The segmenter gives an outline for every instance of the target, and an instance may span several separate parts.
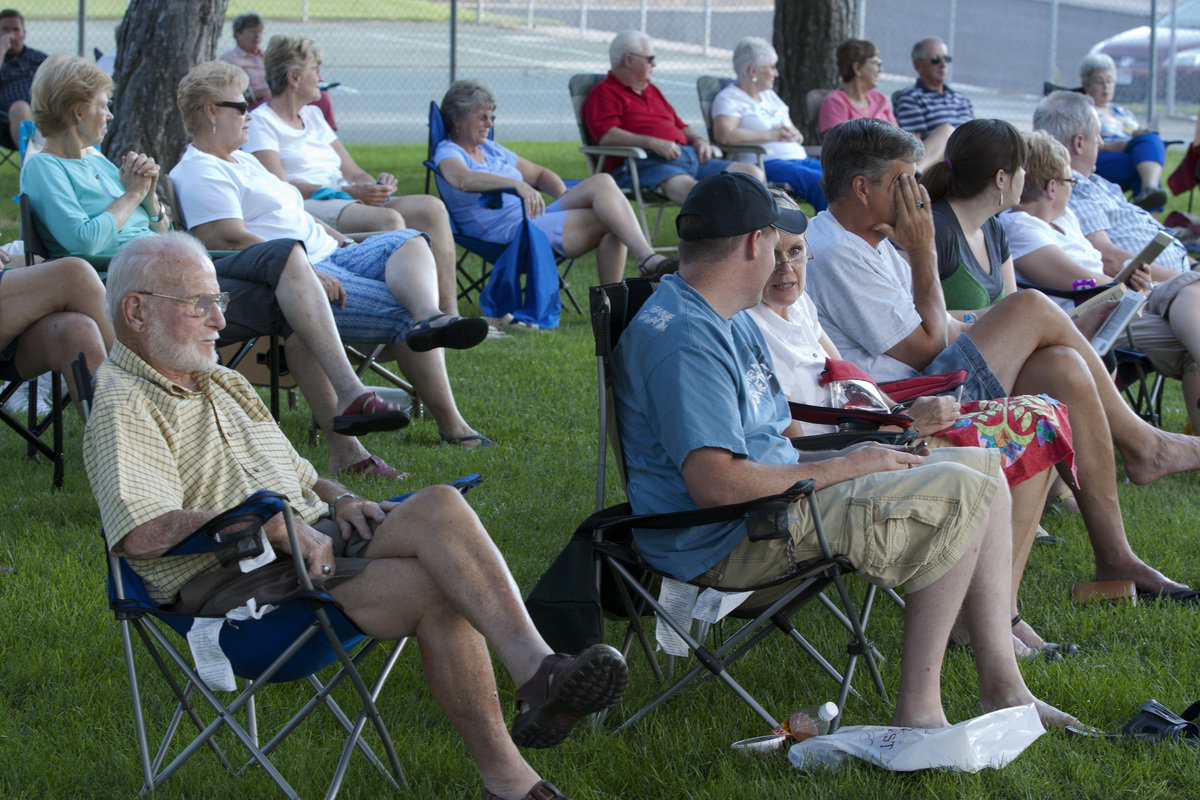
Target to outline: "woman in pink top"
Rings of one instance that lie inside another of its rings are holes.
[[[838,47],[836,54],[838,69],[843,81],[843,86],[830,92],[823,100],[819,111],[818,128],[823,137],[829,129],[847,120],[870,117],[896,123],[889,99],[876,90],[882,70],[880,52],[874,43],[866,40],[850,39]]]

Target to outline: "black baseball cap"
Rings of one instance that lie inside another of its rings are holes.
[[[722,172],[699,181],[686,197],[676,221],[677,232],[682,240],[714,239],[735,236],[764,228],[770,225],[794,234],[805,233],[807,226],[807,217],[800,210],[779,208],[765,185],[760,181],[744,173]]]

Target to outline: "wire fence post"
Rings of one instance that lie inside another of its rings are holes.
[[[483,0],[476,0],[476,23],[482,24],[483,20],[484,8],[484,4]]]
[[[77,55],[84,58],[85,38],[86,10],[86,0],[79,0],[78,22],[77,31]]]
[[[579,32],[581,38],[583,38],[587,29],[587,20],[588,0],[580,0],[580,9]]]
[[[710,53],[712,14],[712,0],[705,0],[704,9],[704,23],[703,46],[702,52],[707,57]]]
[[[648,3],[647,0],[641,0],[640,7],[640,22],[639,29],[641,33],[645,34],[647,29],[647,7]]]
[[[1053,83],[1060,83],[1057,67],[1057,49],[1059,14],[1059,0],[1051,0],[1048,11],[1049,15],[1048,25],[1049,35],[1049,45],[1047,55],[1047,64],[1046,81]]]
[[[301,7],[301,19],[302,23],[306,23],[309,21],[308,10],[308,0],[302,0]]]
[[[532,30],[534,26],[534,0],[527,0],[526,25],[526,30]]]

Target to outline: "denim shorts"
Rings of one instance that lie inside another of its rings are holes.
[[[701,164],[693,147],[684,145],[678,158],[672,161],[667,161],[656,155],[634,161],[637,167],[640,185],[644,189],[654,189],[662,182],[676,175],[687,175],[699,180],[726,170],[732,163],[728,161],[711,159]],[[622,189],[632,190],[633,186],[627,164],[612,172],[612,177]]]
[[[1006,390],[994,374],[973,341],[964,333],[940,353],[920,374],[929,376],[938,375],[957,370],[964,370],[969,374],[963,387],[962,402],[994,399],[1008,396],[1010,392]]]

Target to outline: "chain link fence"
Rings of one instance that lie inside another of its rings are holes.
[[[654,80],[688,123],[701,122],[694,81],[701,74],[731,75],[731,49],[746,34],[772,39],[773,0],[461,0],[452,59],[448,1],[382,0],[234,0],[227,18],[254,7],[266,19],[266,38],[275,33],[301,33],[314,38],[323,53],[325,78],[340,83],[332,92],[341,137],[348,142],[419,142],[425,139],[428,102],[440,99],[452,77],[479,77],[491,84],[499,99],[497,132],[503,139],[573,140],[578,137],[566,83],[573,73],[607,71],[607,44],[615,31],[640,28],[655,38],[659,58]],[[1119,101],[1131,104],[1139,115],[1157,116],[1165,134],[1189,139],[1200,93],[1200,0],[1007,0],[858,0],[857,33],[880,47],[885,72],[879,89],[887,94],[911,84],[914,77],[909,54],[913,43],[926,36],[941,36],[955,58],[950,82],[973,99],[978,115],[1004,118],[1027,130],[1044,81],[1077,87],[1079,61],[1097,44],[1138,26],[1127,44],[1109,50],[1118,63]],[[114,29],[124,5],[120,0],[84,4],[74,0],[45,0],[27,11],[27,44],[49,52],[109,52],[115,45]],[[1165,22],[1158,32],[1159,63],[1174,63],[1176,70],[1160,69],[1157,77],[1159,100],[1149,103],[1149,21],[1153,14]],[[234,46],[228,22],[217,52]],[[1169,17],[1174,12],[1177,32],[1172,36]],[[80,24],[80,5],[89,10]]]

